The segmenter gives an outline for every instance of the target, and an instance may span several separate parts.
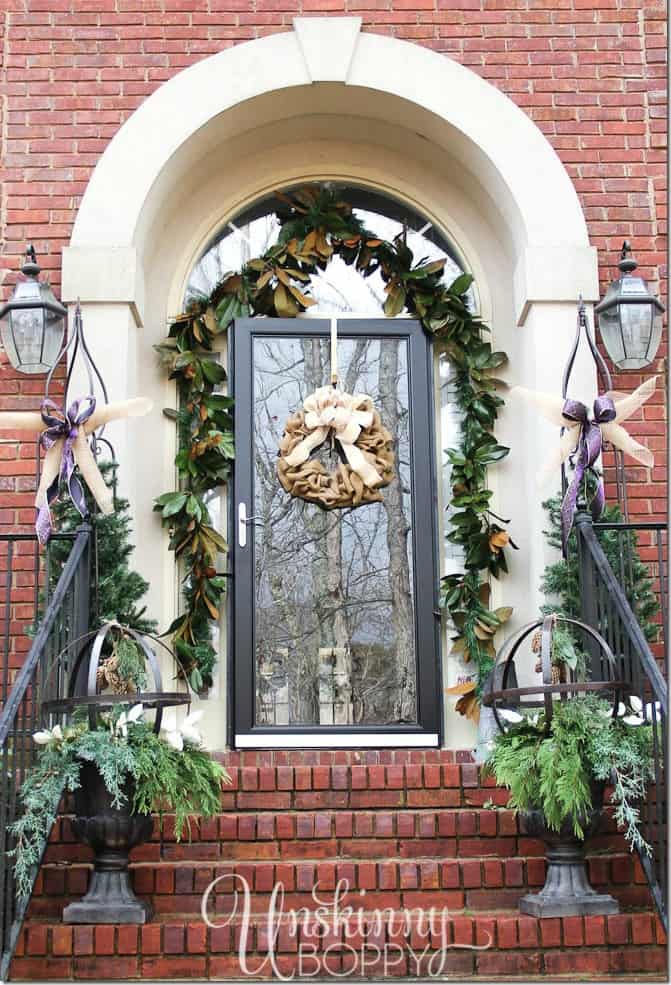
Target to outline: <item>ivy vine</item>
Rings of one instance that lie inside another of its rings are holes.
[[[227,577],[216,566],[227,545],[212,524],[206,501],[207,493],[228,481],[234,462],[232,399],[216,392],[225,379],[225,371],[210,355],[217,337],[226,332],[235,318],[254,315],[291,318],[315,303],[310,294],[310,278],[336,255],[367,277],[379,270],[385,286],[384,314],[390,318],[404,311],[421,321],[425,330],[443,345],[454,367],[456,400],[462,417],[460,445],[447,454],[452,467],[449,539],[462,549],[464,572],[442,578],[440,599],[454,626],[453,649],[474,665],[476,681],[458,688],[460,712],[477,717],[479,691],[494,662],[493,635],[510,615],[511,609],[490,610],[488,578],[507,572],[506,548],[513,545],[502,519],[490,509],[492,493],[487,487],[487,468],[503,459],[510,451],[495,440],[494,427],[503,401],[495,371],[507,361],[506,353],[494,350],[484,336],[488,329],[469,308],[467,296],[473,277],[463,273],[448,287],[442,282],[445,260],[415,260],[404,233],[389,242],[370,232],[333,187],[320,184],[277,196],[280,231],[276,243],[237,272],[226,275],[209,295],[195,298],[170,326],[168,337],[156,347],[177,385],[180,407],[164,411],[178,426],[179,451],[175,460],[180,487],[157,498],[154,508],[170,531],[170,548],[181,561],[184,573],[184,610],[168,629],[194,689],[209,686],[216,657],[212,644],[212,629],[218,620]]]

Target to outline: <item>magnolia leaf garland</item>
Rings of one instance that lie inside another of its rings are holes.
[[[442,578],[441,600],[455,628],[453,647],[474,668],[476,698],[494,662],[493,636],[509,610],[490,610],[488,578],[507,572],[506,548],[513,545],[503,520],[490,511],[491,491],[487,488],[486,469],[506,456],[510,449],[497,443],[493,433],[502,399],[498,392],[502,383],[493,374],[508,358],[482,337],[489,330],[469,309],[467,296],[473,277],[462,273],[449,287],[442,282],[445,260],[416,262],[403,233],[391,243],[372,234],[331,185],[305,187],[286,195],[278,192],[279,240],[261,256],[248,261],[239,272],[226,275],[207,297],[196,298],[171,324],[167,340],[156,347],[178,387],[179,409],[164,412],[176,422],[180,446],[176,461],[180,487],[159,497],[154,505],[170,532],[170,547],[184,564],[184,611],[171,626],[175,647],[194,687],[208,686],[216,657],[210,637],[219,616],[226,578],[217,566],[227,546],[213,527],[205,495],[225,483],[231,474],[234,457],[231,399],[215,392],[225,379],[224,369],[207,355],[235,318],[249,316],[294,317],[316,302],[309,296],[311,277],[336,255],[366,278],[378,270],[385,285],[384,313],[390,318],[405,310],[442,344],[454,367],[456,399],[461,416],[461,441],[448,455],[452,468],[449,539],[463,550],[465,571]]]

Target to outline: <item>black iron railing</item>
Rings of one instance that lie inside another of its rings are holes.
[[[0,980],[4,980],[28,901],[16,899],[12,859],[7,854],[15,845],[10,829],[19,811],[17,793],[35,758],[36,747],[31,736],[39,727],[56,725],[56,719],[46,722],[41,709],[43,701],[67,696],[68,663],[75,641],[87,633],[89,616],[90,556],[91,529],[86,524],[71,535],[72,549],[56,581],[48,552],[41,552],[32,535],[11,535],[0,538],[0,557],[4,565],[3,628],[4,636],[3,705],[0,714],[0,953]],[[27,630],[33,637],[26,656],[15,648]],[[18,660],[22,663],[10,673],[6,670]]]
[[[665,926],[668,922],[667,736],[668,706],[665,656],[656,657],[628,599],[634,587],[627,579],[633,568],[633,530],[654,534],[653,546],[658,555],[659,570],[651,569],[651,576],[656,579],[662,603],[667,598],[666,561],[661,524],[611,524],[593,525],[588,514],[579,512],[576,519],[582,613],[583,620],[600,631],[608,643],[617,661],[616,677],[629,685],[631,694],[638,696],[649,707],[648,714],[652,732],[654,771],[654,782],[640,806],[642,835],[651,847],[651,854],[641,852],[641,862],[651,887],[652,894]],[[622,560],[621,570],[616,574],[599,542],[598,531],[615,529],[621,538]],[[661,610],[660,633],[666,634],[667,610],[665,604]]]
[[[641,592],[640,576],[637,572],[636,562],[641,561],[645,566],[647,579],[650,584],[650,593],[656,598],[657,612],[651,617],[657,629],[654,638],[647,636],[652,651],[664,676],[668,663],[668,625],[664,616],[668,611],[668,527],[660,522],[648,521],[632,522],[599,522],[592,524],[602,545],[606,536],[611,542],[611,566],[630,603]]]

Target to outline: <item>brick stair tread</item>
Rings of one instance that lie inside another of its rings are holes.
[[[459,941],[465,939],[469,928],[494,926],[498,947],[572,947],[601,945],[626,946],[666,945],[666,935],[659,918],[648,910],[641,908],[607,916],[539,918],[521,913],[515,907],[470,912],[449,913],[448,924],[456,929]],[[44,933],[55,930],[60,938],[81,938],[82,946],[86,946],[92,931],[103,939],[122,930],[123,936],[130,937],[151,933],[147,928],[172,928],[177,933],[187,929],[203,931],[207,929],[202,919],[194,919],[193,913],[155,915],[147,924],[140,926],[118,924],[100,925],[91,924],[69,925],[43,917],[33,917],[25,921],[22,933],[24,944],[20,942],[16,954],[34,953],[46,943]],[[252,926],[266,928],[267,912],[250,913]],[[404,912],[403,908],[394,908],[392,912],[400,917]],[[363,917],[368,917],[376,911],[362,909]],[[231,923],[239,925],[242,917],[236,917]],[[533,928],[538,931],[538,937],[534,939]],[[210,928],[210,933],[217,932],[217,928]],[[532,936],[523,936],[526,931]]]
[[[542,974],[549,977],[580,973],[580,977],[617,975],[660,980],[666,967],[665,937],[658,920],[648,913],[629,913],[606,917],[539,919],[508,911],[455,915],[448,923],[449,943],[446,972],[466,976],[486,976],[487,980]],[[67,926],[47,921],[31,920],[24,927],[10,975],[14,980],[48,976],[59,978],[149,978],[176,977],[240,979],[241,972],[236,949],[236,930],[232,927],[208,930],[201,920],[174,917],[151,922],[143,927],[113,926]],[[250,964],[266,957],[265,918],[251,919]],[[295,965],[296,939],[280,932],[276,949],[279,966],[288,971]],[[375,942],[405,944],[403,967],[389,973],[389,977],[414,977],[406,938],[386,935]],[[343,936],[326,936],[321,950],[336,962],[347,960]],[[318,938],[302,927],[299,940],[317,945]],[[347,935],[350,953],[358,939],[355,931]],[[490,940],[492,946],[481,950],[469,949],[468,945],[482,945]]]

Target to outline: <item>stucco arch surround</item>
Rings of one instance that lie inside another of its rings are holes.
[[[360,31],[360,18],[296,18],[294,31],[245,43],[213,55],[177,74],[152,94],[124,124],[101,157],[81,202],[71,240],[71,249],[130,250],[135,256],[124,256],[126,291],[142,316],[143,269],[152,221],[165,206],[167,191],[178,186],[180,175],[224,127],[228,141],[236,136],[236,126],[257,125],[263,108],[244,104],[274,93],[281,118],[295,117],[294,90],[305,86],[323,88],[320,83],[334,83],[347,89],[348,116],[367,116],[370,94],[391,96],[393,120],[403,101],[412,116],[409,132],[446,150],[486,190],[499,211],[515,252],[515,311],[522,321],[530,300],[572,299],[578,286],[588,298],[595,296],[595,255],[590,251],[584,218],[574,186],[554,150],[538,128],[511,100],[471,71],[447,57],[408,42]],[[70,257],[64,259],[65,291],[72,286]],[[552,287],[542,270],[556,266]],[[317,98],[314,111],[324,112]],[[237,109],[229,121],[220,118]],[[134,273],[133,291],[127,280]]]
[[[527,116],[498,90],[450,59],[413,44],[362,32],[360,18],[296,18],[293,31],[236,46],[199,62],[160,87],[125,123],[100,159],[82,199],[71,240],[63,255],[63,299],[81,299],[90,344],[105,374],[113,400],[141,392],[154,397],[155,411],[145,423],[118,426],[113,436],[122,466],[122,483],[134,507],[137,547],[136,564],[151,581],[149,607],[164,625],[173,617],[177,600],[176,573],[157,519],[150,516],[152,498],[173,484],[174,429],[160,413],[174,398],[152,350],[179,306],[188,269],[219,224],[259,196],[282,184],[332,178],[370,185],[406,200],[446,230],[476,277],[483,316],[492,324],[496,345],[510,353],[509,379],[544,389],[555,389],[572,336],[578,294],[590,301],[598,298],[597,261],[573,184],[552,147]],[[510,519],[521,552],[501,593],[523,621],[537,610],[539,577],[546,560],[542,511],[533,476],[552,436],[550,428],[507,409],[499,423],[498,437],[515,451],[493,478],[497,505]],[[446,738],[448,746],[469,744],[460,723],[449,717]],[[580,365],[575,380],[584,391],[592,386],[590,365]],[[221,712],[213,712],[212,743],[223,744]]]

